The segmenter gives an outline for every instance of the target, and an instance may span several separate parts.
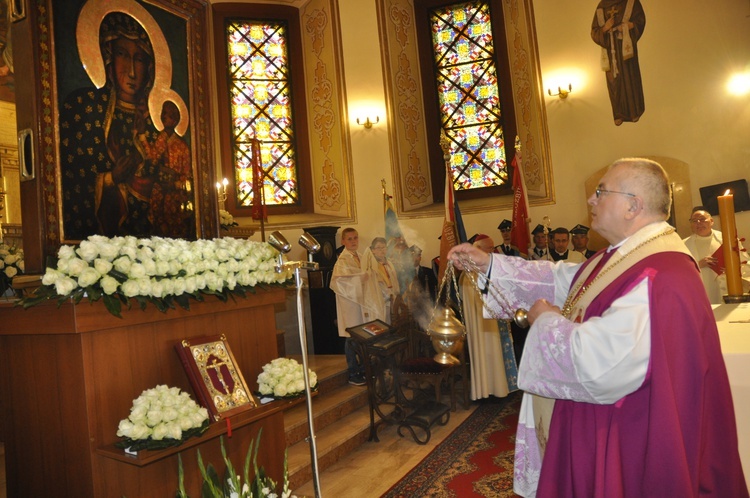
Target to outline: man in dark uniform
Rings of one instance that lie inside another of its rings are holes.
[[[517,247],[511,244],[511,234],[512,222],[505,218],[498,226],[502,236],[503,242],[499,245],[495,246],[495,251],[510,256],[521,256],[521,253]]]
[[[570,230],[571,237],[573,248],[574,250],[583,254],[586,259],[587,259],[594,255],[596,251],[588,249],[587,245],[589,240],[588,233],[590,228],[581,224],[578,224]]]
[[[535,260],[541,260],[554,261],[549,253],[547,229],[543,225],[539,224],[532,230],[533,242],[533,247],[530,248],[529,255],[530,259]]]

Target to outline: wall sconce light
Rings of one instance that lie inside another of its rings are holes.
[[[558,92],[553,94],[551,89],[548,89],[548,94],[551,96],[557,96],[561,99],[566,99],[568,95],[572,92],[572,84],[569,84],[567,90],[566,89],[559,86],[558,86],[557,91]]]
[[[357,124],[362,126],[366,129],[370,129],[375,124],[379,123],[379,116],[375,116],[375,121],[371,121],[369,117],[366,117],[364,121],[360,123],[360,118],[357,118],[356,121]]]

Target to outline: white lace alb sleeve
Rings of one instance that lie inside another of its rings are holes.
[[[615,300],[610,308],[600,317],[592,318],[583,323],[574,323],[556,313],[548,312],[539,316],[530,330],[525,344],[523,360],[519,368],[519,388],[545,397],[603,404],[613,403],[638,389],[645,379],[650,355],[649,280],[645,278],[628,293]]]
[[[578,269],[579,265],[562,262],[538,261],[528,261],[521,258],[497,254],[493,254],[492,266],[489,277],[491,284],[483,295],[487,305],[484,312],[486,318],[510,318],[517,309],[522,308],[528,310],[537,299],[545,299],[558,305],[562,306],[572,279]]]

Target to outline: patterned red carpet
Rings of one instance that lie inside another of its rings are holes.
[[[515,435],[521,396],[518,391],[502,399],[492,398],[481,401],[481,405],[416,467],[385,494],[382,498],[453,497],[459,498],[478,497],[516,497],[512,490],[513,480],[513,455]]]

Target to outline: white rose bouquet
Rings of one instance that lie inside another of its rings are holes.
[[[264,396],[272,396],[278,398],[296,397],[305,391],[303,373],[303,366],[293,359],[287,358],[277,358],[264,366],[257,379],[260,394]],[[311,389],[317,389],[317,375],[312,370],[308,369],[308,373]]]
[[[233,217],[228,211],[224,210],[219,210],[220,223],[220,227],[224,230],[228,230],[234,226],[238,226],[238,223],[234,221]]]
[[[0,243],[0,296],[2,296],[8,289],[12,287],[12,279],[17,275],[24,273],[24,255],[23,250],[14,246],[10,246],[4,243]]]
[[[154,388],[146,390],[134,401],[128,418],[121,420],[118,427],[117,436],[126,438],[122,441],[118,442],[116,446],[134,451],[145,449],[160,449],[179,445],[188,438],[201,435],[208,427],[209,419],[207,410],[196,403],[186,392],[182,392],[179,388],[159,385]]]
[[[276,273],[277,252],[267,243],[232,238],[204,239],[193,241],[155,237],[140,239],[131,236],[110,238],[98,235],[89,237],[77,246],[60,246],[56,266],[47,268],[40,287],[34,294],[21,300],[23,307],[30,307],[44,300],[58,298],[58,304],[70,299],[77,303],[85,296],[91,301],[102,299],[109,312],[119,317],[124,303],[129,309],[132,297],[143,309],[150,302],[163,312],[178,305],[189,310],[189,299],[203,300],[203,295],[213,295],[224,301],[236,294],[243,296],[257,285],[283,284],[291,277],[287,272]]]

